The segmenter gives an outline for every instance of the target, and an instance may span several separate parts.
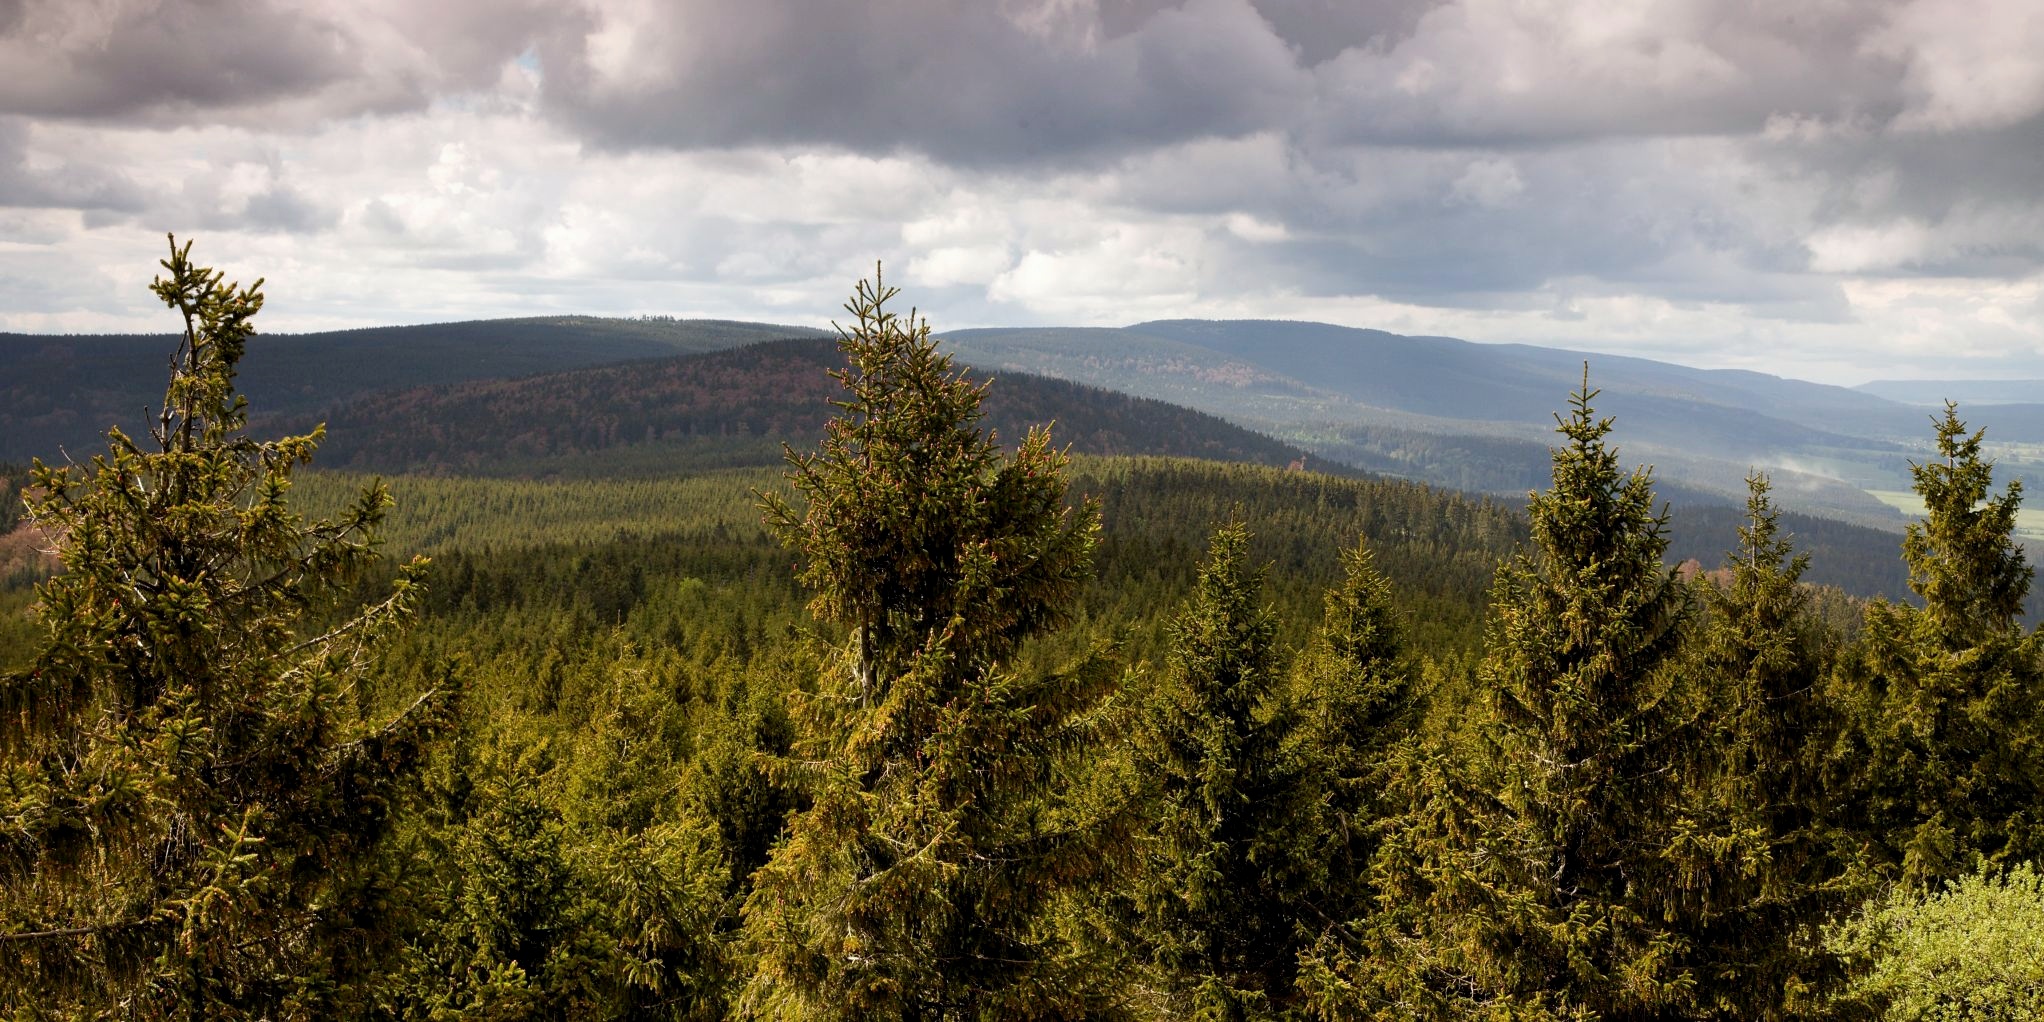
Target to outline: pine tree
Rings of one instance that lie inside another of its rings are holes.
[[[2016,481],[1992,496],[1992,465],[1981,457],[1983,432],[1969,433],[1950,404],[1936,425],[1938,458],[1911,468],[1927,517],[1909,527],[1902,549],[1922,609],[1876,601],[1866,612],[1864,630],[1833,675],[1834,698],[1851,714],[1849,728],[1831,757],[1833,786],[1851,800],[1840,816],[1876,849],[1878,871],[1922,886],[1968,874],[1979,865],[2034,861],[2044,856],[2044,640],[2017,622],[2032,573],[2013,531],[2022,489]]]
[[[1039,427],[1010,455],[979,426],[986,385],[971,384],[936,347],[926,321],[886,310],[895,293],[876,276],[846,305],[855,322],[839,339],[850,366],[837,375],[848,393],[815,454],[789,454],[803,508],[767,496],[767,521],[798,554],[816,617],[851,634],[804,711],[795,769],[813,800],[754,879],[744,926],[758,968],[741,999],[740,1012],[759,1017],[919,1020],[1071,1017],[1090,995],[1044,924],[1053,899],[1102,860],[1098,830],[1060,807],[1061,767],[1096,739],[1094,709],[1117,677],[1103,659],[1066,673],[1024,674],[1012,665],[1023,642],[1065,618],[1087,576],[1099,524],[1097,505],[1065,506],[1064,459]]]
[[[1438,760],[1408,780],[1407,831],[1382,852],[1388,914],[1373,928],[1374,948],[1384,959],[1369,995],[1382,1009],[1419,1017],[1656,1019],[1684,1011],[1694,978],[1684,966],[1700,874],[1679,781],[1697,758],[1695,715],[1672,670],[1688,609],[1687,592],[1661,560],[1667,543],[1646,470],[1624,473],[1606,440],[1612,420],[1594,417],[1587,380],[1558,429],[1567,442],[1553,452],[1553,486],[1529,503],[1535,551],[1500,566],[1492,593],[1490,644],[1480,674],[1488,696],[1466,767]]]
[[[1318,929],[1319,917],[1307,912],[1325,884],[1319,780],[1300,741],[1309,734],[1305,708],[1288,692],[1273,612],[1261,602],[1262,573],[1247,566],[1248,531],[1237,521],[1215,532],[1193,595],[1171,624],[1167,669],[1147,708],[1137,753],[1137,769],[1149,781],[1153,840],[1136,900],[1139,940],[1162,974],[1173,1016],[1225,1020],[1272,1017],[1293,1002],[1297,954]]]
[[[324,610],[374,559],[374,533],[391,499],[377,484],[336,520],[307,523],[286,503],[294,468],[310,460],[322,433],[259,442],[244,435],[245,405],[232,384],[263,297],[193,263],[175,241],[153,291],[183,318],[183,334],[162,410],[146,448],[116,429],[89,466],[35,467],[30,519],[60,544],[62,571],[37,590],[44,640],[31,668],[0,683],[0,1011],[19,1017],[283,1018],[331,1015],[389,942],[379,920],[390,892],[369,863],[425,745],[443,725],[443,701],[430,692],[392,720],[366,721],[355,710],[364,665],[413,605],[421,563],[403,570],[391,595],[363,610],[335,615]]]
[[[1841,905],[1841,863],[1832,846],[1820,760],[1838,725],[1822,693],[1833,641],[1811,616],[1809,590],[1799,583],[1808,563],[1782,534],[1764,474],[1748,479],[1747,521],[1739,530],[1740,547],[1729,556],[1721,581],[1705,577],[1700,586],[1708,615],[1693,644],[1688,672],[1702,687],[1710,724],[1712,765],[1691,778],[1694,804],[1711,819],[1710,831],[1722,838],[1712,900],[1721,908],[1701,920],[1693,950],[1699,1011],[1730,1019],[1759,1020],[1795,1017],[1819,1008],[1830,969],[1820,950],[1819,924]]]

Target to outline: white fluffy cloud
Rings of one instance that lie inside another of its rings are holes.
[[[1415,0],[1358,6],[1273,0],[911,0],[883,5],[631,0],[286,3],[281,0],[0,0],[0,307],[0,328],[36,331],[162,328],[144,288],[166,229],[198,236],[205,257],[270,281],[272,330],[562,311],[717,315],[821,323],[877,259],[941,327],[1017,323],[1121,324],[1164,315],[1317,318],[1393,330],[1577,346],[1836,378],[2044,372],[2044,198],[2034,186],[2044,142],[2044,14],[2026,0],[1914,0],[1780,5],[1739,0],[1658,0],[1616,7],[1531,0]]]

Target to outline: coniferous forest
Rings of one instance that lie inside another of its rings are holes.
[[[1913,480],[1927,512],[1899,544],[1913,599],[1867,601],[1804,580],[1811,567],[1757,473],[1733,545],[1699,570],[1677,566],[1652,475],[1623,461],[1589,373],[1557,417],[1550,477],[1522,509],[1404,482],[1179,458],[1071,454],[1053,424],[1003,436],[985,423],[991,384],[956,367],[877,275],[851,296],[836,361],[816,360],[837,412],[778,469],[705,467],[548,481],[452,475],[380,478],[318,470],[324,427],[261,435],[235,385],[264,296],[198,264],[175,242],[154,289],[182,326],[174,370],[145,436],[112,430],[91,460],[0,470],[0,1014],[19,1019],[1406,1019],[1539,1020],[2044,1019],[2044,639],[2021,620],[2033,573],[2014,534],[2021,486],[1997,484],[1976,432],[1948,405]]]

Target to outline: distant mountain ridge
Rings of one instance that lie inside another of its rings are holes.
[[[719,467],[779,464],[782,442],[812,443],[838,390],[825,371],[840,364],[833,342],[819,335],[760,341],[782,329],[765,325],[546,319],[367,332],[388,360],[346,365],[324,393],[280,394],[277,389],[290,357],[332,359],[332,345],[363,335],[316,335],[307,352],[289,352],[299,338],[260,337],[251,352],[250,373],[258,434],[329,424],[317,467],[403,473],[554,477],[661,476]],[[1129,330],[1058,331],[1070,361],[1099,370],[1135,361],[1155,384],[1191,381],[1224,393],[1246,392],[1324,412],[1319,448],[1332,462],[1207,413],[1061,379],[1033,376],[971,355],[971,345],[946,345],[995,379],[987,404],[989,425],[1010,442],[1036,422],[1055,421],[1054,439],[1083,453],[1179,455],[1280,467],[1302,459],[1312,468],[1345,472],[1343,465],[1507,496],[1506,506],[1547,483],[1548,436],[1518,426],[1400,412],[1399,427],[1339,422],[1350,399],[1279,372],[1251,346],[1236,345],[1240,355],[1195,344],[1201,331],[1164,323],[1141,343],[1120,347]],[[1793,513],[1784,519],[1801,548],[1817,553],[1810,579],[1864,595],[1903,596],[1906,586],[1893,535]],[[1676,505],[1670,556],[1715,565],[1734,541],[1737,510],[1661,471],[1658,492]],[[663,355],[494,378],[489,371],[646,352]],[[153,364],[120,400],[160,401],[161,364]],[[96,339],[84,349],[128,343],[167,361],[170,338]],[[410,365],[443,375],[428,384],[372,390],[374,382],[411,372]],[[1580,375],[1572,382],[1553,370],[1557,406]],[[50,389],[77,388],[105,381],[57,380]],[[1316,384],[1339,379],[1340,373],[1313,371]],[[1526,402],[1537,403],[1541,385],[1527,385]],[[93,442],[72,451],[81,458],[100,447]]]
[[[1303,322],[1160,320],[1123,328],[1005,328],[956,331],[941,335],[949,351],[986,372],[1033,374],[1192,408],[1341,464],[1477,492],[1517,495],[1543,482],[1555,411],[1564,407],[1588,360],[1599,413],[1616,417],[1615,439],[1628,463],[1655,465],[1658,479],[1736,506],[1747,474],[1757,468],[1772,475],[1784,505],[1894,530],[1906,519],[1909,460],[1926,456],[1931,435],[1926,409],[1867,392],[1739,371],[1696,369],[1645,359],[1508,344],[1484,344]],[[306,421],[360,399],[428,386],[453,386],[730,349],[760,340],[827,336],[823,330],[726,321],[543,317],[256,338],[239,381],[257,411]],[[138,432],[159,396],[174,338],[0,336],[0,460],[94,451],[107,424]],[[1962,406],[1969,423],[1985,428],[2002,476],[2044,486],[2044,403]],[[711,463],[740,456],[734,443],[711,443],[673,423],[654,429],[699,438],[684,445]],[[645,438],[607,437],[600,449],[648,459],[634,471],[658,470]],[[593,437],[548,440],[550,450],[585,449]],[[578,418],[579,428],[602,431],[600,414]]]
[[[723,467],[780,463],[784,442],[802,449],[816,442],[841,390],[827,372],[844,364],[833,339],[798,337],[712,352],[549,373],[505,380],[476,380],[365,395],[321,410],[328,432],[319,460],[322,467],[400,473],[532,475],[673,471],[678,466]],[[1306,452],[1202,412],[1061,380],[1004,372],[989,386],[985,421],[1004,442],[1015,443],[1035,424],[1052,423],[1054,442],[1082,453],[1183,456],[1281,467],[1307,457]],[[273,417],[270,429],[309,429],[314,415]]]
[[[1857,386],[1856,390],[1900,403],[1929,407],[1939,407],[1948,399],[1962,404],[2033,405],[2044,404],[2044,379],[1972,379],[1968,380],[1876,380]]]
[[[371,328],[300,334],[259,334],[251,343],[237,382],[258,412],[308,411],[374,391],[485,378],[508,377],[682,353],[718,350],[764,339],[825,334],[810,328],[716,320],[558,316]],[[169,365],[178,345],[176,335],[33,335],[0,333],[0,460],[56,457],[59,450],[92,451],[109,424],[137,434],[146,424],[146,412],[160,405]]]
[[[1655,465],[1659,478],[1736,505],[1742,499],[1744,477],[1755,468],[1769,473],[1788,507],[1894,529],[1905,520],[1885,496],[1909,489],[1908,461],[1925,456],[1932,435],[1923,410],[1860,391],[1738,370],[1702,370],[1646,359],[1513,344],[1485,344],[1305,322],[1161,320],[1118,329],[1006,328],[954,331],[944,335],[961,357],[987,367],[1030,371],[1181,403],[1239,422],[1336,460],[1439,484],[1494,493],[1521,492],[1543,475],[1555,414],[1582,383],[1586,361],[1598,413],[1616,418],[1614,438],[1627,462]],[[2044,465],[2021,445],[2044,441],[2044,406],[2003,406],[1961,409],[1973,425],[1986,425],[2004,476],[2044,480]]]

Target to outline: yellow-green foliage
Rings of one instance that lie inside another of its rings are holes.
[[[2032,1022],[2044,1018],[2044,875],[2026,863],[1998,876],[1985,871],[1954,882],[1932,895],[1898,888],[1889,898],[1826,932],[1828,948],[1862,969],[1849,990],[1852,998],[1873,1009],[1883,1022]]]
[[[690,529],[725,529],[740,533],[761,533],[755,490],[785,489],[779,470],[739,468],[678,478],[550,481],[408,476],[386,480],[396,502],[382,534],[390,550],[429,553],[456,547],[505,550],[565,543],[598,543],[623,535],[648,536]],[[312,509],[334,505],[360,490],[365,477],[338,473],[308,473],[298,482],[298,499]]]

